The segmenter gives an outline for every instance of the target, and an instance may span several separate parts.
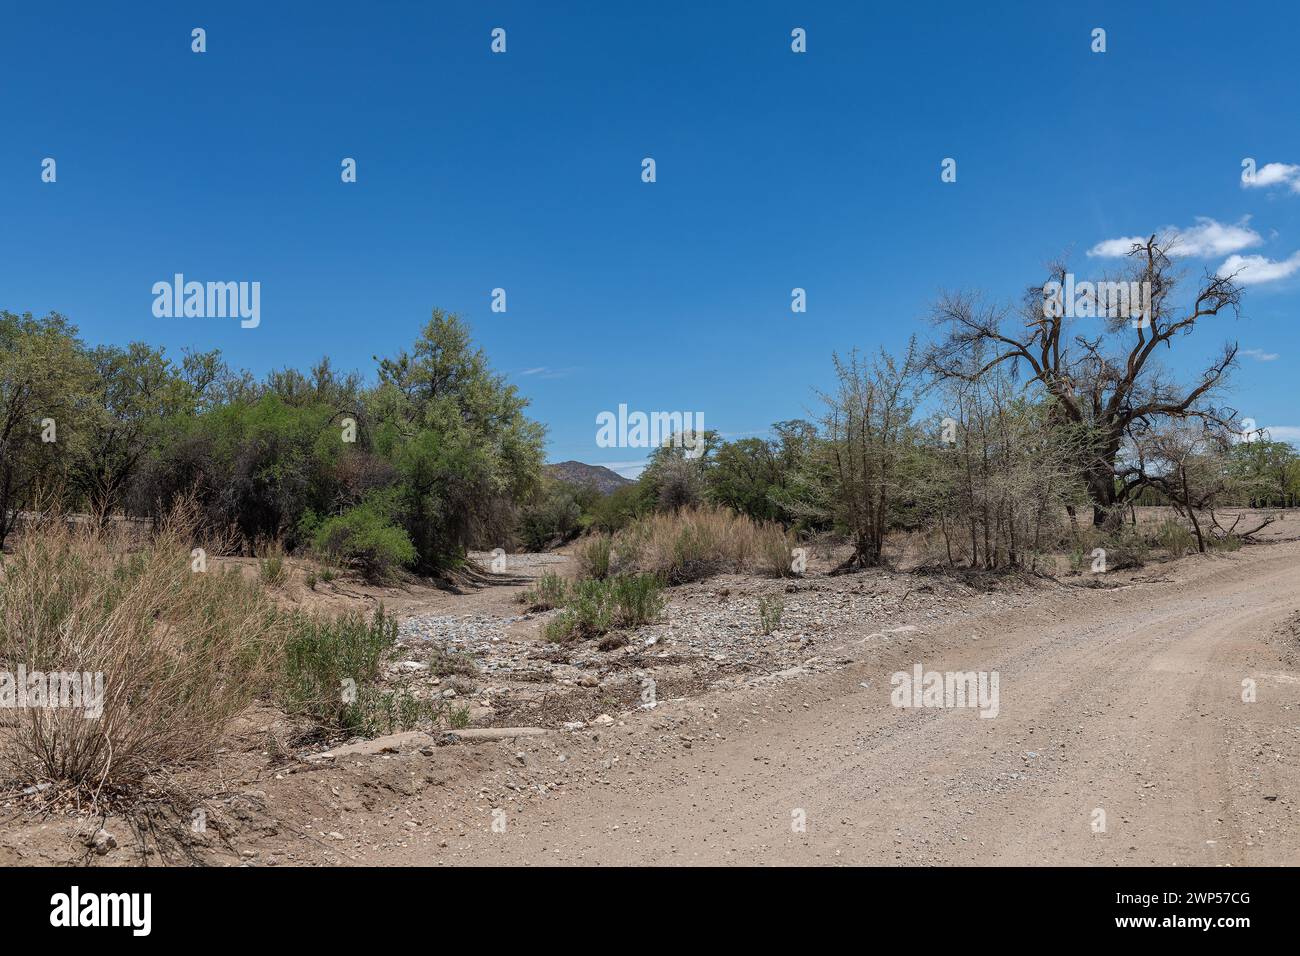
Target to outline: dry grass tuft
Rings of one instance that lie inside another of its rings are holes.
[[[698,580],[718,573],[754,571],[774,576],[790,575],[792,541],[780,525],[759,523],[726,509],[684,509],[678,512],[651,515],[641,519],[619,533],[613,544],[619,570],[637,570],[658,575],[671,585]]]
[[[5,773],[20,782],[65,784],[91,797],[124,793],[161,768],[191,761],[212,752],[231,718],[269,687],[284,637],[284,622],[260,587],[235,573],[198,570],[203,562],[191,557],[191,513],[182,505],[142,549],[122,552],[112,534],[52,518],[24,531],[4,560],[0,588],[0,669],[14,675],[20,666],[32,672],[102,675],[102,697],[95,706],[90,679],[80,706],[30,706],[0,712],[9,718],[11,730],[0,753]]]

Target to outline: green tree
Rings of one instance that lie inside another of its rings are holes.
[[[1247,495],[1244,504],[1287,507],[1294,503],[1300,483],[1300,456],[1290,444],[1269,439],[1265,433],[1261,432],[1246,436],[1247,440],[1233,444],[1230,454],[1230,465],[1233,476]]]
[[[375,448],[395,465],[400,480],[403,524],[417,550],[419,570],[432,572],[458,565],[473,542],[504,542],[511,532],[516,508],[536,491],[542,474],[544,427],[523,415],[528,402],[498,374],[492,372],[482,351],[472,347],[468,327],[456,316],[437,309],[411,350],[379,361],[379,384],[366,401],[376,431]]]
[[[161,350],[142,343],[132,343],[125,349],[109,345],[96,347],[87,354],[94,371],[90,379],[90,402],[80,426],[84,435],[73,469],[74,485],[90,514],[102,523],[121,502],[149,450],[161,438],[166,418],[189,406],[191,399],[188,387]]]
[[[29,313],[19,314],[0,312],[0,548],[16,522],[20,511],[31,504],[33,497],[42,486],[51,491],[65,479],[81,440],[76,426],[85,409],[92,373],[74,327],[56,312],[39,319]]]

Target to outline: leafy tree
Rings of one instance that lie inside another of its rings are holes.
[[[0,311],[0,547],[13,528],[22,509],[31,505],[34,495],[43,484],[48,491],[63,481],[81,445],[76,425],[85,408],[93,370],[85,358],[75,328],[56,312],[39,319],[26,312],[21,315]]]
[[[581,520],[584,508],[580,498],[590,505],[595,499],[582,488],[565,482],[544,477],[540,490],[521,510],[519,518],[519,536],[524,547],[532,551],[539,551],[547,547],[570,539],[581,530]]]
[[[379,362],[379,385],[368,399],[369,414],[376,424],[375,449],[392,461],[400,478],[402,521],[417,550],[419,570],[435,571],[461,564],[472,541],[503,542],[510,535],[514,504],[533,495],[541,480],[544,428],[523,415],[528,403],[503,377],[491,371],[481,350],[472,348],[468,329],[458,317],[437,309],[412,350]]]
[[[1244,504],[1273,504],[1283,508],[1294,502],[1300,487],[1300,456],[1290,444],[1269,439],[1264,431],[1245,436],[1245,440],[1233,444],[1230,454],[1232,474],[1245,494]]]
[[[592,502],[588,507],[588,525],[593,530],[609,534],[615,533],[653,510],[653,502],[648,500],[640,483],[620,486],[608,494],[600,497]]]
[[[94,370],[90,380],[90,403],[79,425],[84,437],[73,465],[73,481],[90,514],[102,523],[123,499],[149,448],[161,438],[165,418],[185,408],[192,399],[187,384],[179,378],[161,349],[154,349],[143,343],[132,343],[125,349],[114,346],[99,346],[89,351],[88,358]]]
[[[816,440],[816,427],[808,422],[796,420],[777,423],[771,427],[775,437],[768,439],[749,437],[722,444],[713,457],[713,466],[707,474],[707,496],[715,503],[724,505],[757,520],[775,520],[788,527],[798,520],[783,503],[789,494],[794,477],[814,448]]]

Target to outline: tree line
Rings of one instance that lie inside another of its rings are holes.
[[[1293,447],[1245,425],[1223,401],[1239,348],[1231,341],[1187,383],[1170,376],[1161,360],[1206,320],[1238,312],[1244,293],[1231,277],[1208,274],[1182,298],[1166,245],[1154,236],[1133,246],[1123,282],[1149,290],[1140,315],[1099,316],[1098,302],[1072,310],[1044,308],[1044,289],[1066,286],[1066,265],[1057,263],[1011,307],[964,293],[943,295],[933,309],[937,340],[923,348],[913,340],[901,356],[852,354],[834,357],[834,385],[821,395],[820,416],[774,424],[771,437],[722,442],[711,432],[697,458],[675,445],[657,450],[637,483],[604,500],[584,503],[562,489],[552,491],[551,513],[560,513],[567,494],[570,523],[612,531],[641,513],[712,503],[804,532],[838,530],[854,543],[845,570],[882,563],[886,533],[897,528],[928,531],[937,538],[947,562],[985,568],[1034,565],[1041,554],[1087,537],[1120,537],[1137,504],[1165,504],[1188,524],[1201,551],[1216,540],[1249,538],[1274,518],[1219,519],[1219,507],[1290,508],[1300,499],[1300,458]]]
[[[925,347],[913,340],[901,355],[852,353],[833,358],[834,377],[816,415],[774,424],[769,436],[724,441],[713,431],[687,448],[671,442],[653,453],[640,480],[609,495],[547,479],[543,471],[544,427],[526,416],[527,400],[490,367],[460,318],[437,309],[410,349],[376,360],[372,384],[323,360],[306,372],[286,367],[259,379],[228,367],[218,352],[187,352],[177,360],[146,344],[87,346],[64,316],[0,313],[0,546],[26,511],[55,504],[102,523],[117,513],[159,522],[182,499],[193,502],[204,532],[247,554],[270,542],[337,558],[377,577],[398,564],[429,575],[461,566],[470,547],[545,547],[588,529],[614,531],[645,514],[713,504],[803,534],[837,531],[854,544],[845,569],[880,564],[891,529],[923,530],[934,537],[948,563],[988,568],[1029,565],[1083,528],[1116,535],[1136,504],[1169,504],[1188,522],[1201,548],[1217,536],[1250,536],[1271,519],[1221,526],[1216,509],[1229,505],[1292,507],[1300,494],[1300,460],[1291,446],[1260,432],[1244,435],[1236,411],[1220,403],[1238,352],[1231,342],[1189,382],[1177,381],[1160,361],[1201,323],[1241,307],[1242,291],[1231,278],[1211,275],[1180,299],[1167,248],[1155,237],[1134,246],[1125,280],[1150,288],[1141,322],[1127,316],[1080,320],[1043,307],[1043,289],[1068,275],[1058,263],[1012,307],[967,294],[944,295],[933,309],[939,336]]]
[[[117,513],[159,521],[183,498],[193,498],[203,533],[246,553],[272,541],[292,550],[310,546],[372,570],[398,563],[429,574],[458,565],[474,539],[504,539],[541,478],[545,429],[524,415],[528,401],[491,368],[459,318],[436,309],[411,349],[376,361],[376,381],[367,386],[358,373],[338,373],[326,358],[306,372],[286,367],[260,379],[230,368],[217,352],[187,352],[177,362],[149,344],[87,346],[64,316],[0,313],[0,545],[27,509],[51,506],[85,512],[100,524]]]

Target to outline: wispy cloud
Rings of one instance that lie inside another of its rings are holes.
[[[625,478],[636,479],[647,466],[647,460],[637,461],[595,462],[590,463],[608,468]]]
[[[1232,255],[1218,268],[1218,276],[1235,276],[1237,281],[1243,285],[1256,285],[1285,279],[1300,270],[1300,251],[1283,260],[1273,260],[1261,255],[1252,255],[1246,256]]]
[[[1208,217],[1196,217],[1195,225],[1184,228],[1166,225],[1155,231],[1167,246],[1170,257],[1191,258],[1203,258],[1233,253],[1262,244],[1264,238],[1248,226],[1249,215],[1235,224],[1225,224]],[[1135,244],[1145,244],[1147,236],[1106,239],[1094,245],[1086,254],[1090,257],[1115,258],[1127,255]]]
[[[1300,446],[1300,426],[1265,426],[1270,440],[1287,442],[1293,445]]]
[[[1262,362],[1270,362],[1279,358],[1279,354],[1268,352],[1260,349],[1252,348],[1239,351],[1239,354]]]
[[[522,376],[534,376],[545,379],[556,379],[566,377],[576,369],[572,368],[554,368],[543,366],[520,370],[519,374]]]
[[[1300,193],[1300,165],[1296,165],[1280,163],[1269,163],[1256,170],[1253,176],[1248,176],[1248,170],[1243,170],[1241,184],[1243,188],[1267,188],[1282,185],[1289,187],[1292,192]]]

